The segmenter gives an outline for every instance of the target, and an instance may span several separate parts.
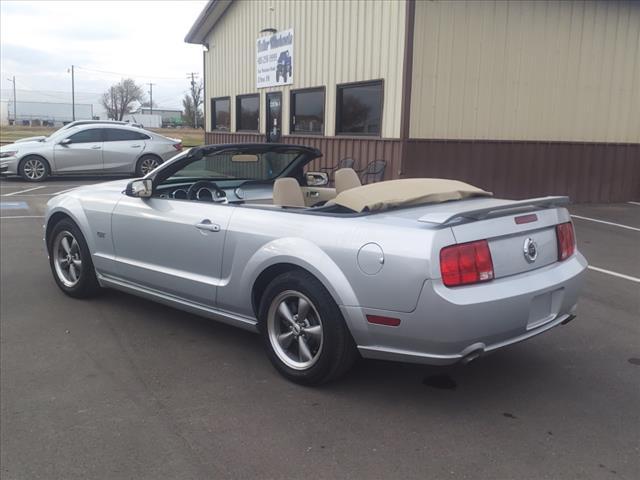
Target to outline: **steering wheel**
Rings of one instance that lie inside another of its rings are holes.
[[[226,202],[226,195],[225,191],[218,187],[216,183],[206,180],[199,180],[190,186],[187,192],[187,200],[199,200],[198,195],[199,190],[205,188],[211,191],[213,196],[212,200],[210,201],[219,203]]]

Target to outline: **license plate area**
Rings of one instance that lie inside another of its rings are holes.
[[[529,318],[527,324],[527,331],[543,325],[555,319],[557,316],[561,307],[564,293],[564,289],[560,288],[553,291],[547,292],[536,296],[531,300],[529,312]]]

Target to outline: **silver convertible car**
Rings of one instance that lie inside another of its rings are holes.
[[[178,154],[182,149],[181,140],[170,138],[139,128],[111,123],[107,124],[92,123],[90,124],[78,124],[69,128],[63,127],[48,137],[37,137],[32,141],[18,142],[0,147],[0,175],[19,175],[28,181],[41,182],[51,175],[98,174],[125,174],[143,176],[163,162]]]
[[[313,148],[278,144],[206,145],[181,154],[140,179],[85,186],[53,197],[47,205],[45,239],[54,279],[63,291],[72,297],[89,297],[103,287],[119,289],[261,334],[271,362],[287,379],[312,385],[335,379],[348,370],[359,354],[363,357],[441,365],[470,361],[486,353],[530,338],[573,319],[587,261],[577,250],[565,196],[515,201],[492,198],[491,193],[459,181],[438,179],[407,179],[360,185],[354,170],[342,169],[335,173],[335,188],[328,188],[326,173],[305,172],[305,166],[322,154]]]

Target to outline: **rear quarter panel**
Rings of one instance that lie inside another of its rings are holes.
[[[231,220],[225,243],[223,270],[224,286],[219,289],[217,300],[219,307],[240,313],[251,315],[251,291],[256,278],[269,266],[279,263],[292,263],[308,270],[323,282],[338,304],[407,312],[415,309],[420,292],[428,275],[432,251],[439,251],[440,246],[454,241],[450,229],[433,230],[414,221],[382,216],[341,218],[303,214],[289,211],[244,207],[237,208]],[[364,273],[358,260],[359,249],[368,244],[376,244],[383,253],[384,259],[379,272],[375,274]]]

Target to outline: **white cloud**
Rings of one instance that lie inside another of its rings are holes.
[[[3,90],[11,86],[5,78],[15,74],[18,88],[48,91],[70,91],[70,76],[67,70],[73,64],[79,67],[76,71],[76,91],[81,92],[101,92],[124,76],[132,77],[139,83],[154,82],[154,101],[161,106],[176,107],[181,106],[181,98],[188,87],[186,72],[202,72],[202,47],[184,43],[184,36],[206,4],[206,0],[190,1],[17,1],[3,0],[0,4],[0,63]]]

